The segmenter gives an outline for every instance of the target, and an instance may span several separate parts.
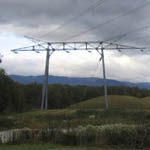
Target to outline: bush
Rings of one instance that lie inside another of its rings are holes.
[[[136,130],[135,126],[131,125],[115,124],[113,125],[108,125],[100,128],[100,132],[99,133],[103,135],[103,138],[104,136],[106,140],[105,142],[110,144],[111,145],[117,145],[115,146],[123,145],[129,147],[134,147],[134,145],[136,142]]]
[[[150,125],[131,125],[123,124],[119,123],[121,124],[111,124],[99,126],[88,125],[84,127],[80,126],[76,128],[65,128],[67,129],[62,128],[56,129],[57,128],[50,129],[32,130],[28,129],[12,130],[0,133],[0,143],[22,144],[37,143],[52,143],[66,145],[96,145],[94,146],[108,145],[120,147],[129,147],[138,148],[149,147],[150,145],[149,138],[150,140]]]
[[[69,131],[65,129],[66,130],[58,130],[56,131],[54,136],[55,140],[54,139],[55,143],[55,144],[70,145],[77,145],[78,144],[78,140],[75,132],[73,131]]]
[[[97,130],[95,129],[97,128],[91,125],[87,125],[86,127],[79,126],[77,130],[76,128],[76,135],[78,138],[78,143],[81,145],[94,145],[95,143],[95,138],[96,132]]]

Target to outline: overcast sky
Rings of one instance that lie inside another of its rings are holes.
[[[29,2],[25,0],[0,0],[0,52],[4,55],[1,67],[5,69],[8,74],[29,75],[40,75],[44,73],[45,57],[45,53],[35,54],[37,53],[24,53],[14,54],[9,50],[34,44],[32,42],[24,38],[24,35],[30,36],[45,41],[109,41],[111,42],[116,40],[119,35],[126,34],[123,38],[117,39],[117,43],[141,47],[147,47],[146,51],[142,53],[141,51],[133,52],[129,51],[125,52],[114,52],[106,51],[105,55],[107,78],[135,82],[150,82],[150,53],[148,47],[150,47],[150,0],[30,0]],[[102,65],[99,61],[99,55],[95,52],[90,53],[81,51],[78,51],[69,53],[61,52],[55,52],[50,59],[50,75],[82,77],[102,77]]]

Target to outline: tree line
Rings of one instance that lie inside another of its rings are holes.
[[[29,111],[33,109],[39,109],[41,104],[42,90],[42,84],[35,83],[29,84],[21,84],[16,82],[9,78],[9,77],[2,68],[1,70],[0,68],[0,113],[17,112],[22,112]],[[78,103],[85,100],[99,96],[103,96],[104,94],[104,90],[103,86],[99,87],[83,86],[80,85],[76,86],[66,85],[56,84],[52,84],[54,85],[49,85],[48,90],[48,105],[49,109],[58,109],[65,108],[73,104]],[[109,95],[126,95],[130,96],[141,97],[139,98],[150,96],[150,90],[146,89],[140,89],[137,87],[128,87],[118,86],[120,87],[114,86],[110,86],[112,87],[108,87],[108,91]]]

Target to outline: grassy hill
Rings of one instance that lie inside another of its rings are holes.
[[[51,131],[53,139],[52,141],[58,141],[62,144],[60,139],[66,138],[65,142],[70,140],[75,141],[81,141],[85,144],[85,140],[89,145],[89,140],[93,144],[91,139],[95,136],[94,141],[98,146],[103,145],[111,145],[123,146],[127,147],[127,144],[130,148],[131,144],[136,144],[131,146],[137,147],[137,145],[141,146],[146,146],[148,144],[142,145],[144,140],[147,143],[149,143],[150,123],[150,97],[142,98],[142,99],[129,96],[124,96],[110,95],[109,98],[110,106],[110,110],[105,110],[105,100],[104,96],[95,98],[73,105],[68,108],[64,109],[52,110],[41,111],[39,110],[17,114],[12,114],[4,116],[0,115],[0,130],[5,130],[17,128],[44,129],[49,129],[45,131]],[[76,134],[76,131],[68,134],[60,134],[62,130],[65,131],[69,131],[70,128],[83,130],[82,133]],[[99,143],[97,143],[97,137],[100,138]],[[99,130],[96,126],[102,127]],[[41,134],[41,137],[48,134]],[[32,141],[35,142],[38,136]],[[51,133],[49,135],[51,140]],[[73,139],[70,137],[74,137]],[[38,138],[41,140],[42,138]],[[139,139],[141,140],[139,143]],[[111,142],[113,139],[113,143]]]
[[[107,98],[109,98],[109,103],[110,109],[118,109],[116,108],[123,109],[150,109],[150,97],[142,98],[138,98],[131,96],[121,96],[115,95],[111,95]],[[70,107],[70,108],[75,109],[105,109],[105,97],[103,96],[101,97],[99,97],[88,100],[77,104],[75,104],[71,106]]]
[[[22,113],[18,114],[2,115],[0,117],[0,130],[4,130],[14,128],[25,128],[23,127],[32,128],[38,128],[59,127],[65,127],[67,126],[76,127],[80,125],[84,125],[91,124],[95,125],[110,124],[118,123],[137,124],[141,124],[146,123],[150,124],[150,97],[142,98],[137,98],[129,96],[124,96],[112,95],[114,96],[109,96],[109,99],[110,109],[108,112],[105,108],[105,101],[104,96],[95,98],[76,104],[73,105],[68,108],[64,109],[51,110],[43,111],[38,110],[30,112]],[[94,115],[94,118],[90,118],[91,115]]]

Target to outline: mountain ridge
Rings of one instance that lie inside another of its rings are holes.
[[[72,77],[58,76],[54,76],[50,75],[48,78],[49,80],[49,84],[64,84],[75,85],[79,85],[96,86],[100,86],[104,85],[104,83],[103,79],[99,78],[85,77],[87,78],[79,77]],[[132,82],[120,81],[111,79],[107,79],[107,82],[108,86],[119,86],[134,87],[145,88],[149,89],[150,87],[150,82],[133,83]],[[10,78],[17,82],[25,84],[29,84],[35,82],[39,83],[43,83],[44,77],[43,75],[35,76],[29,76],[13,75],[9,75]]]

